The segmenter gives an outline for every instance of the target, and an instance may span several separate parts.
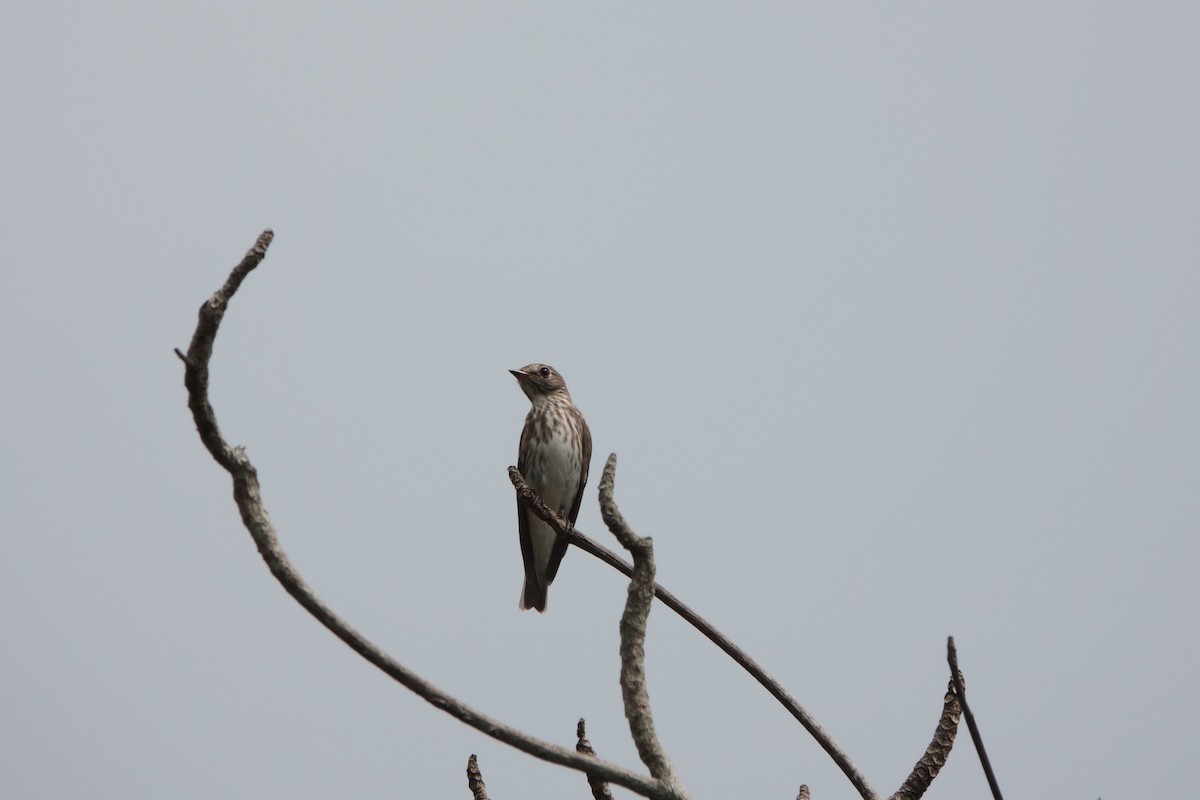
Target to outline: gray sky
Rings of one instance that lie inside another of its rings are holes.
[[[604,539],[593,490],[606,453],[618,452],[617,500],[637,531],[655,537],[660,580],[747,648],[833,733],[881,793],[894,790],[928,743],[945,688],[944,637],[954,634],[1000,783],[1010,797],[1098,798],[1187,796],[1200,702],[1195,532],[1200,511],[1200,271],[1197,264],[1200,14],[1195,3],[1020,3],[987,10],[955,3],[698,5],[488,4],[313,6],[307,4],[26,4],[8,9],[0,36],[0,290],[6,442],[0,454],[0,794],[7,798],[466,797],[465,759],[475,751],[494,798],[587,797],[582,776],[528,759],[449,719],[382,676],[313,622],[272,580],[239,522],[227,478],[202,449],[187,411],[175,346],[187,346],[197,309],[266,226],[278,233],[268,259],[237,297],[217,342],[212,397],[227,438],[249,448],[284,545],[305,577],[338,612],[408,665],[491,715],[568,746],[581,715],[601,756],[636,767],[620,707],[616,645],[624,580],[581,552],[567,554],[544,616],[516,611],[522,571],[508,477],[527,402],[506,369],[541,360],[561,369],[593,430],[596,453],[580,529]],[[650,619],[649,683],[664,744],[696,797],[790,798],[804,781],[818,798],[853,797],[853,789],[799,726],[728,659],[660,607]],[[987,786],[965,733],[929,797],[985,797]]]

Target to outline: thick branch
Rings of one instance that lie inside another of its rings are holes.
[[[1002,796],[979,731],[972,713],[967,702],[963,677],[958,667],[957,652],[954,640],[952,636],[947,639],[947,658],[951,673],[952,684],[960,702],[969,731],[978,754],[992,793],[994,800],[1002,800]]]
[[[617,455],[610,453],[599,484],[600,510],[605,524],[618,540],[630,553],[634,562],[632,578],[628,590],[627,601],[620,625],[621,686],[625,712],[633,739],[641,759],[653,777],[682,791],[683,786],[656,734],[646,682],[644,645],[648,619],[654,596],[654,576],[655,570],[652,539],[638,535],[630,528],[620,513],[613,496]]]
[[[577,724],[577,737],[576,752],[593,757],[597,756],[586,736],[585,720],[581,717]],[[589,774],[588,779],[594,800],[614,800],[606,782]]]
[[[657,598],[727,654],[775,697],[810,734],[838,766],[865,800],[874,800],[877,796],[871,785],[848,756],[817,721],[793,698],[787,690],[752,658],[704,618],[659,584],[654,583],[654,593]],[[518,468],[509,466],[509,476],[520,499],[570,543],[599,559],[628,577],[633,575],[633,568],[616,554],[585,535],[549,509],[526,483]]]
[[[923,795],[946,762],[955,740],[961,709],[952,680],[944,697],[943,709],[931,741],[924,756],[919,760],[906,780],[889,800],[916,800]]]
[[[243,279],[263,258],[274,234],[267,229],[229,277],[224,286],[200,309],[196,331],[186,355],[176,351],[186,367],[185,380],[191,409],[200,438],[215,460],[231,474],[235,500],[243,521],[272,574],[296,601],[335,635],[375,666],[434,706],[491,737],[538,758],[603,778],[647,797],[671,800],[684,797],[669,786],[614,764],[589,757],[539,739],[489,717],[463,703],[412,672],[376,646],[335,613],[308,587],[280,547],[276,532],[263,504],[257,474],[242,447],[230,447],[222,437],[207,394],[209,362],[216,333],[228,304]]]

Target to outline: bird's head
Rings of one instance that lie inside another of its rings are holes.
[[[534,363],[517,370],[510,370],[511,374],[516,378],[521,388],[531,401],[535,403],[541,398],[545,398],[557,393],[568,394],[564,380],[557,370],[545,364]]]

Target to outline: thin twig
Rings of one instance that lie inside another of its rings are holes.
[[[961,709],[952,680],[944,696],[943,709],[931,741],[924,755],[917,763],[908,777],[890,800],[918,800],[925,792],[946,762],[955,740]]]
[[[671,800],[684,797],[669,786],[615,764],[586,756],[532,736],[489,717],[462,702],[412,672],[366,638],[335,613],[306,584],[281,547],[276,532],[263,503],[257,473],[242,447],[230,447],[221,435],[208,395],[209,362],[217,330],[228,304],[243,279],[261,262],[274,234],[267,230],[231,273],[224,286],[200,308],[198,324],[184,360],[189,404],[200,438],[215,460],[232,476],[235,500],[243,521],[272,574],[301,606],[358,654],[434,706],[487,735],[543,760],[600,777],[647,797]]]
[[[877,795],[863,774],[823,727],[793,698],[787,690],[752,658],[716,628],[660,584],[654,583],[656,597],[728,655],[768,691],[813,737],[855,787],[864,800],[875,800]],[[520,499],[570,543],[599,559],[628,577],[632,576],[632,566],[617,555],[566,522],[545,505],[534,491],[530,489],[517,468],[510,466],[508,471],[510,479]]]
[[[965,683],[962,674],[959,670],[956,647],[953,636],[949,636],[947,644],[947,657],[951,674],[951,679],[963,710],[963,714],[989,784],[994,800],[1002,800],[1002,795],[988,757],[979,731],[973,715],[968,705],[965,693]]]
[[[632,556],[634,564],[625,607],[620,624],[621,688],[625,712],[639,756],[654,778],[681,791],[686,791],[656,734],[646,681],[644,645],[648,618],[653,602],[655,569],[652,539],[636,535],[621,515],[613,496],[617,456],[610,453],[599,484],[600,511],[607,527]]]
[[[478,766],[477,755],[471,754],[468,761],[467,770],[468,784],[473,796],[473,800],[489,800],[484,781],[480,770]]]
[[[586,736],[586,726],[584,718],[580,718],[577,724],[577,738],[576,751],[592,757],[597,756]],[[588,774],[588,780],[594,800],[614,800],[607,783],[600,779]]]

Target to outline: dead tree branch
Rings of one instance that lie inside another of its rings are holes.
[[[908,777],[890,800],[916,800],[922,796],[946,762],[955,740],[961,709],[951,681],[944,697],[943,709],[931,741],[924,756],[919,760]]]
[[[654,595],[728,655],[757,681],[791,713],[827,753],[855,787],[864,800],[875,800],[877,796],[874,789],[850,758],[824,729],[790,694],[787,690],[752,658],[711,624],[660,584],[654,583]],[[509,476],[520,499],[570,543],[599,559],[628,577],[632,577],[633,569],[628,562],[573,527],[547,507],[526,483],[517,468],[509,466]]]
[[[620,623],[621,687],[625,712],[639,756],[654,778],[683,792],[683,785],[656,734],[646,681],[644,644],[648,618],[653,601],[655,568],[652,539],[638,535],[630,528],[620,513],[613,496],[617,455],[610,453],[599,484],[600,510],[605,524],[618,540],[630,553],[634,561],[633,574],[628,590],[626,606]]]
[[[243,521],[270,571],[288,593],[317,620],[362,657],[437,708],[489,736],[537,758],[602,778],[643,796],[665,800],[682,800],[685,796],[663,782],[639,774],[618,765],[592,758],[534,737],[490,717],[465,704],[403,666],[331,610],[304,581],[279,544],[277,534],[264,505],[256,470],[241,446],[231,447],[222,437],[208,395],[209,363],[219,326],[230,301],[246,276],[263,260],[274,234],[266,229],[216,293],[200,307],[197,326],[187,353],[176,352],[185,366],[185,381],[189,405],[201,440],[214,459],[231,475],[236,503]]]
[[[520,499],[572,544],[601,559],[632,579],[621,625],[622,685],[626,713],[638,752],[651,773],[650,778],[595,757],[579,723],[577,753],[536,738],[493,719],[464,704],[404,667],[340,618],[307,586],[279,544],[277,534],[263,503],[257,473],[242,446],[230,446],[222,436],[208,395],[210,362],[218,330],[229,303],[246,277],[263,261],[274,234],[265,230],[220,288],[199,310],[197,325],[187,352],[175,351],[184,365],[188,402],[201,441],[212,456],[231,476],[237,508],[265,563],[284,589],[325,627],[372,664],[434,706],[487,735],[539,759],[586,773],[597,800],[610,796],[605,783],[615,783],[641,795],[662,800],[684,800],[689,797],[655,735],[645,683],[644,638],[652,596],[656,596],[742,666],[808,730],[866,800],[877,799],[873,789],[843,751],[789,693],[744,652],[654,580],[652,542],[635,535],[621,517],[612,497],[616,455],[609,457],[600,486],[602,516],[609,528],[633,555],[633,566],[564,522],[541,502],[512,466],[508,472]],[[960,713],[965,716],[995,800],[1003,800],[966,697],[952,636],[947,645],[952,678],[934,739],[894,799],[913,800],[920,798],[940,769],[953,745]],[[487,796],[475,756],[468,763],[468,782],[477,800]]]

